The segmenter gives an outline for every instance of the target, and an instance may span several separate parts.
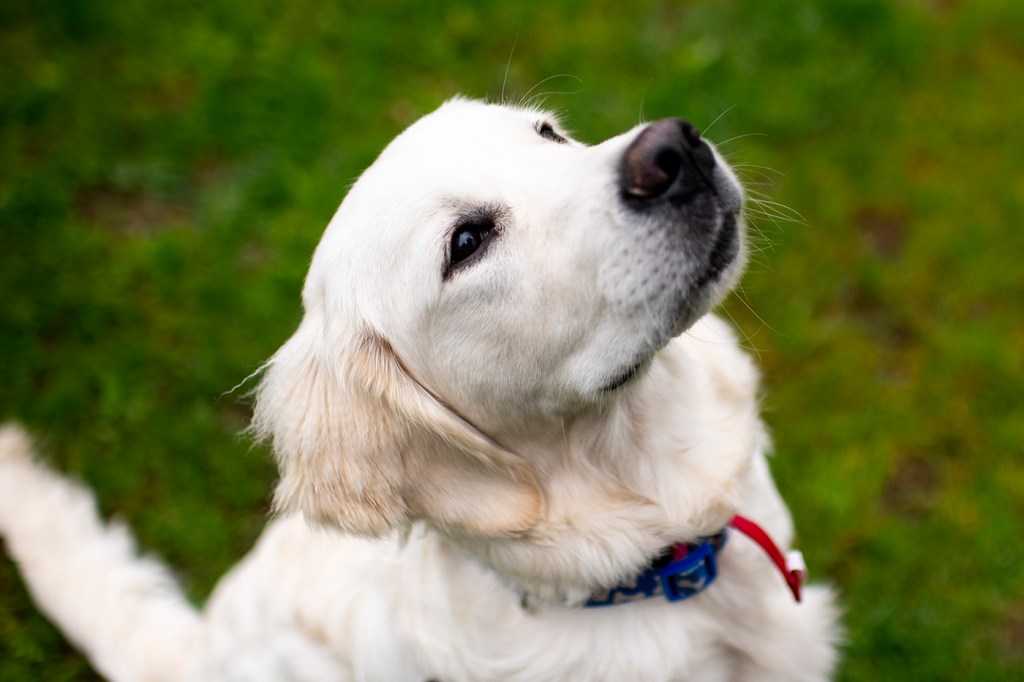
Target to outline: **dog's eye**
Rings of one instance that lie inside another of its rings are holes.
[[[493,229],[493,224],[485,221],[477,221],[463,224],[456,228],[451,237],[449,257],[449,267],[454,266],[467,259],[479,250],[489,237]]]
[[[543,138],[558,143],[563,144],[567,143],[567,139],[556,132],[549,122],[542,122],[538,124],[537,129],[538,134]]]

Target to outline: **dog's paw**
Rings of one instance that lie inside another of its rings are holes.
[[[18,424],[13,422],[0,425],[0,461],[31,460],[33,450],[31,440],[25,429]]]

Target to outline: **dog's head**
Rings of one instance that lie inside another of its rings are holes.
[[[549,113],[456,99],[416,123],[395,139],[354,185],[329,225],[315,254],[303,291],[305,316],[297,332],[270,360],[258,392],[254,430],[271,439],[282,470],[278,504],[352,532],[376,534],[421,517],[457,534],[496,535],[527,531],[543,514],[543,492],[533,469],[515,453],[516,434],[546,427],[568,416],[601,409],[631,391],[661,347],[696,321],[732,286],[742,266],[741,190],[730,170],[690,124],[678,119],[662,119],[590,147],[569,139]]]

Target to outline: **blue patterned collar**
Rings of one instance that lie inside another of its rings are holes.
[[[730,521],[728,526],[716,535],[699,539],[693,543],[679,543],[668,548],[631,582],[596,592],[584,603],[584,607],[603,607],[643,600],[652,597],[661,596],[672,602],[684,600],[701,592],[713,583],[718,574],[717,555],[725,546],[730,529],[735,529],[760,546],[782,576],[796,601],[801,602],[802,586],[808,572],[800,552],[793,550],[784,554],[766,532],[757,523],[737,514]]]
[[[670,547],[647,568],[631,581],[612,588],[596,592],[584,603],[584,607],[602,607],[643,600],[651,597],[662,596],[669,601],[681,601],[701,592],[713,583],[718,574],[716,555],[726,545],[728,531],[724,530],[716,535],[701,539],[695,543],[681,543]]]

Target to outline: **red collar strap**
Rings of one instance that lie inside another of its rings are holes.
[[[725,548],[728,537],[727,528],[715,535],[698,539],[690,543],[679,543],[668,548],[642,572],[627,582],[614,587],[597,591],[582,605],[587,608],[611,606],[661,596],[670,601],[680,601],[696,595],[708,588],[718,576],[717,554]],[[807,573],[802,556],[798,551],[791,551],[785,557],[772,539],[760,526],[746,518],[738,515],[731,519],[729,526],[744,534],[761,547],[779,570],[797,602],[801,601],[801,587]]]
[[[800,603],[802,583],[806,579],[807,571],[802,555],[798,550],[791,551],[784,555],[768,534],[757,524],[743,516],[735,515],[729,523],[732,527],[746,535],[761,547],[779,570],[786,582],[796,601]]]

